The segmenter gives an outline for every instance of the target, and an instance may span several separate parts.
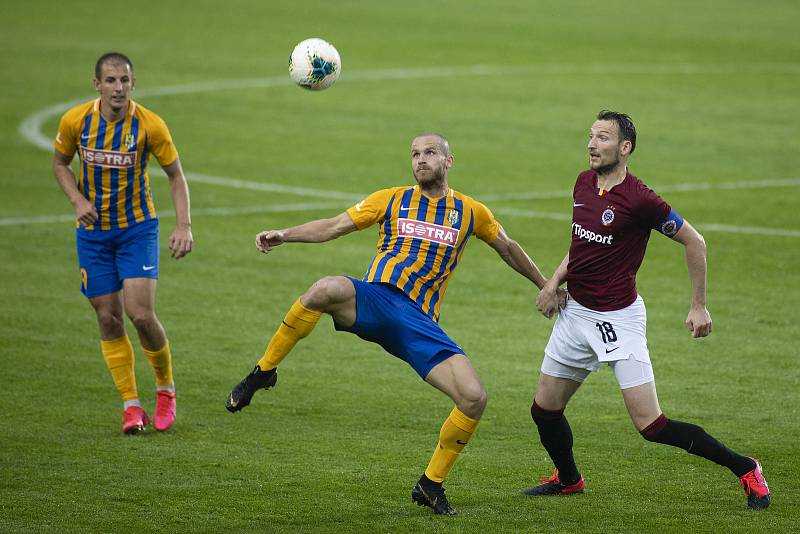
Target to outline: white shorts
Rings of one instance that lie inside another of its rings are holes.
[[[582,383],[591,372],[599,370],[602,362],[607,362],[613,369],[622,390],[654,381],[654,376],[647,346],[646,333],[646,309],[642,299],[639,295],[633,304],[623,309],[605,312],[594,311],[569,298],[565,307],[558,315],[546,348],[541,370],[546,375],[573,380]]]

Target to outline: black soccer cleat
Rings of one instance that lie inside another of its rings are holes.
[[[257,389],[268,389],[276,385],[277,379],[277,368],[266,371],[262,371],[257,364],[253,371],[246,376],[240,383],[235,386],[229,395],[226,404],[226,409],[232,413],[234,413],[249,405],[252,397]]]
[[[583,493],[585,485],[584,479],[581,475],[577,482],[568,485],[561,482],[558,476],[557,468],[552,476],[543,478],[540,484],[531,488],[527,489],[522,492],[524,495],[531,496],[558,495],[567,495],[579,493]]]
[[[424,485],[418,481],[411,492],[412,501],[417,503],[420,506],[427,506],[433,509],[434,513],[438,515],[456,515],[459,513],[450,506],[445,495],[445,491],[443,487],[436,485],[432,486]]]

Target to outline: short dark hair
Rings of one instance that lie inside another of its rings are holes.
[[[620,134],[621,140],[629,140],[631,143],[631,154],[635,150],[637,134],[636,129],[630,117],[626,114],[608,110],[601,110],[597,116],[597,120],[613,121],[617,124]]]
[[[101,69],[104,64],[109,62],[112,63],[124,63],[128,65],[133,73],[134,68],[130,59],[124,54],[117,52],[107,52],[98,59],[95,66],[95,77],[99,80],[101,76]]]

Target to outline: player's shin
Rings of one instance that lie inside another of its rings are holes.
[[[740,477],[755,468],[755,463],[752,459],[736,453],[708,434],[700,427],[696,425],[666,418],[662,413],[656,420],[640,432],[646,440],[681,448],[692,454],[702,457],[730,469],[736,476]]]
[[[299,340],[310,334],[321,316],[322,312],[305,308],[298,298],[287,313],[281,325],[270,341],[263,356],[257,364],[262,371],[266,371],[275,368],[292,349]]]
[[[428,466],[425,471],[425,476],[430,480],[436,483],[442,483],[452,468],[461,452],[472,436],[479,423],[480,422],[465,415],[455,406],[441,428],[438,443]]]
[[[143,350],[147,357],[155,374],[157,387],[159,390],[170,389],[174,389],[172,366],[172,358],[169,344],[167,341],[164,346],[157,350],[153,351],[143,348]]]
[[[560,482],[565,485],[573,484],[581,478],[575,463],[572,450],[573,438],[570,426],[562,410],[546,410],[542,408],[534,401],[531,410],[531,415],[537,427],[541,442],[552,459],[557,470]]]
[[[138,398],[134,368],[134,354],[132,345],[127,335],[108,341],[101,339],[101,349],[105,360],[111,373],[114,382],[123,402],[135,401]]]

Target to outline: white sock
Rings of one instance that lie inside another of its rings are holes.
[[[123,407],[124,410],[132,406],[141,407],[140,401],[137,399],[132,399],[134,400],[129,400],[124,402]]]
[[[157,386],[157,391],[169,391],[174,392],[175,388],[174,383],[172,383],[166,386]]]

